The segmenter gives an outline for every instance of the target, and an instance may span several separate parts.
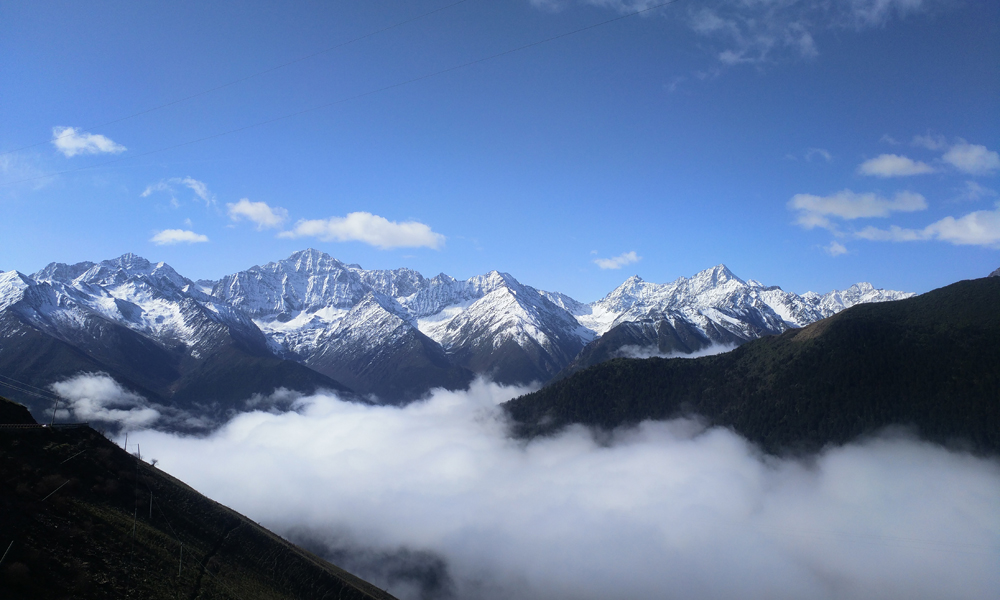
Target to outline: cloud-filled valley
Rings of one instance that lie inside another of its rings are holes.
[[[1000,463],[929,444],[897,431],[800,458],[767,456],[733,432],[687,420],[642,423],[638,427],[602,433],[575,426],[555,436],[527,442],[510,438],[500,403],[530,390],[477,380],[467,391],[434,391],[429,398],[399,408],[346,402],[329,393],[296,399],[293,411],[263,410],[239,414],[209,436],[188,437],[152,430],[130,433],[129,446],[135,443],[164,470],[275,531],[308,546],[402,598],[869,598],[982,598],[1000,587],[1000,576],[995,567],[1000,548]],[[287,406],[287,394],[274,400]]]

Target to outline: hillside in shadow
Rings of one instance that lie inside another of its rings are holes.
[[[969,447],[979,452],[1000,453],[1000,277],[959,282],[913,298],[886,303],[858,305],[829,318],[783,334],[750,342],[728,353],[696,359],[618,359],[593,366],[531,394],[511,400],[503,406],[514,422],[514,433],[521,437],[543,436],[575,423],[609,429],[650,419],[697,416],[711,424],[729,427],[771,452],[818,449],[828,444],[840,444],[893,425],[914,427],[924,439]]]
[[[0,596],[6,599],[104,598],[267,599],[392,599],[391,595],[277,536],[238,513],[199,494],[185,484],[131,455],[88,426],[35,426],[23,406],[0,399],[0,458],[0,554],[7,551],[0,565]]]

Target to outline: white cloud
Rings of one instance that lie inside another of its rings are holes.
[[[972,245],[1000,249],[1000,203],[993,211],[976,211],[957,218],[948,216],[922,229],[911,229],[892,226],[887,229],[868,227],[855,233],[856,237],[876,241],[891,241],[900,242],[934,240],[944,241],[956,245]]]
[[[860,174],[885,178],[892,177],[909,176],[936,172],[934,168],[923,162],[913,160],[907,157],[894,154],[883,154],[861,164],[857,169]]]
[[[530,0],[531,4],[536,7],[547,12],[560,12],[570,0]]]
[[[859,26],[879,26],[884,24],[894,15],[900,18],[906,17],[910,14],[922,11],[929,7],[933,0],[850,0],[851,13]]]
[[[959,201],[965,201],[974,202],[985,198],[996,197],[999,195],[997,191],[983,186],[976,182],[971,180],[967,180],[964,185],[959,194],[955,199]]]
[[[110,377],[103,373],[82,373],[74,377],[51,385],[52,390],[67,401],[67,405],[60,408],[69,412],[68,417],[81,421],[98,421],[118,424],[127,429],[147,427],[159,419],[161,415],[141,396],[125,389]]]
[[[157,245],[171,245],[181,243],[186,243],[190,244],[208,242],[209,238],[205,235],[199,234],[189,230],[172,229],[168,229],[156,233],[149,241]]]
[[[833,158],[831,154],[827,150],[820,148],[809,148],[805,154],[805,160],[810,161],[815,157],[819,157],[823,159],[827,162],[832,162]]]
[[[183,184],[193,191],[196,195],[206,203],[207,206],[215,203],[215,196],[209,192],[206,184],[190,177],[186,177],[179,179],[179,183]]]
[[[169,192],[173,189],[167,184],[166,180],[148,185],[145,189],[140,195],[140,197],[148,197],[156,192]]]
[[[278,207],[272,208],[264,202],[251,202],[246,197],[235,203],[227,203],[227,213],[234,222],[246,219],[256,224],[258,230],[280,227],[288,218],[288,210]]]
[[[693,31],[712,40],[714,45],[703,45],[722,65],[731,66],[744,64],[758,66],[785,60],[808,60],[820,54],[815,37],[826,31],[860,30],[883,26],[895,19],[926,11],[934,4],[944,4],[950,0],[848,0],[803,2],[799,0],[707,0],[690,5],[686,10],[686,21]],[[661,0],[574,0],[578,3],[610,8],[622,15],[662,4]],[[570,4],[572,0],[531,0],[532,4],[544,11],[557,11]],[[646,14],[670,18],[685,14],[682,4]]]
[[[945,137],[941,135],[933,135],[929,133],[925,135],[915,135],[912,140],[912,145],[934,151],[940,150],[949,147]]]
[[[982,145],[976,145],[960,140],[960,142],[950,147],[941,159],[965,173],[976,175],[988,175],[1000,169],[1000,155],[995,151],[991,151]]]
[[[693,359],[705,356],[712,356],[728,352],[733,350],[738,346],[727,344],[713,344],[689,354],[681,352],[661,352],[657,346],[646,347],[642,346],[632,345],[623,346],[614,353],[615,357],[631,358],[638,359],[658,358],[679,359]]]
[[[885,134],[880,138],[880,142],[886,143],[890,145],[898,145],[901,143],[895,139],[891,135]]]
[[[353,212],[344,217],[333,217],[323,220],[299,220],[291,231],[283,232],[278,236],[288,238],[315,237],[324,241],[360,241],[382,249],[402,247],[425,247],[437,249],[443,246],[446,237],[433,231],[428,225],[413,221],[398,223],[367,212]]]
[[[525,391],[478,382],[467,392],[434,391],[430,399],[400,408],[349,403],[327,394],[301,399],[297,413],[242,413],[210,436],[184,437],[151,431],[129,435],[163,469],[198,490],[291,539],[311,542],[309,547],[401,598],[553,599],[654,598],[799,598],[974,599],[992,597],[1000,585],[1000,503],[1000,467],[994,458],[980,458],[899,436],[884,436],[826,450],[802,460],[766,456],[728,429],[703,427],[691,420],[648,422],[598,438],[580,426],[526,444],[507,438],[504,417],[495,404]]]
[[[796,223],[809,230],[815,227],[833,228],[830,217],[851,220],[862,218],[887,217],[894,212],[912,212],[927,209],[926,199],[920,194],[907,191],[897,193],[891,200],[872,193],[856,193],[850,190],[845,190],[823,197],[809,194],[797,194],[788,203],[788,208],[799,212]]]
[[[58,151],[68,158],[80,154],[95,154],[106,153],[117,154],[127,150],[124,146],[116,143],[103,135],[87,133],[75,127],[53,127],[53,136],[52,143]]]
[[[211,206],[216,203],[216,199],[215,195],[211,193],[205,183],[188,176],[189,177],[176,177],[163,180],[153,184],[148,185],[139,197],[148,197],[152,194],[158,192],[166,192],[171,194],[175,193],[174,186],[179,185],[189,188],[195,195],[198,198],[204,202],[206,206]],[[176,198],[172,198],[172,205],[178,205]]]
[[[638,256],[635,251],[631,251],[612,258],[602,258],[594,259],[593,262],[601,269],[619,269],[626,265],[635,263],[641,260],[642,257]]]
[[[846,247],[842,244],[836,241],[837,240],[832,240],[828,246],[824,247],[825,252],[831,256],[836,257],[847,253],[848,251]]]

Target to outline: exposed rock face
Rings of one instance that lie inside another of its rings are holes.
[[[461,281],[441,273],[430,279],[411,269],[366,270],[311,249],[213,281],[190,281],[168,266],[131,254],[99,263],[51,264],[30,277],[14,271],[0,274],[0,359],[41,387],[78,370],[103,370],[142,394],[188,402],[244,399],[257,391],[248,386],[343,389],[342,385],[387,403],[414,400],[434,387],[461,388],[479,373],[503,383],[545,382],[560,373],[612,358],[635,347],[648,354],[690,354],[718,344],[730,346],[812,323],[856,304],[899,299],[912,294],[877,289],[865,282],[823,295],[808,293],[801,296],[735,276],[724,264],[666,284],[654,284],[633,276],[598,302],[581,303],[561,293],[536,290],[497,270]]]

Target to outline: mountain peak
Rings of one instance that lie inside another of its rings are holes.
[[[33,280],[27,276],[17,271],[0,272],[0,309],[6,308],[10,304],[19,300],[25,290],[35,284]]]
[[[327,272],[334,269],[342,269],[346,266],[340,261],[326,253],[312,248],[307,249],[295,252],[286,259],[278,262],[287,266],[292,266],[295,271],[322,272]]]
[[[88,261],[84,261],[70,265],[63,263],[53,262],[31,276],[38,281],[56,281],[65,283],[69,283],[95,266],[95,263]]]
[[[119,268],[131,272],[141,270],[150,270],[152,266],[150,261],[134,253],[128,252],[114,259],[103,261],[99,264],[111,268]]]
[[[720,264],[700,272],[695,275],[692,279],[708,279],[712,284],[717,285],[731,280],[735,280],[741,283],[746,283],[734,274],[725,264]]]

